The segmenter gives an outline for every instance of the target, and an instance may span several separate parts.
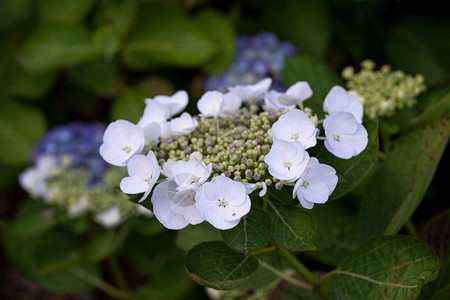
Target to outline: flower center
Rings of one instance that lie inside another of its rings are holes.
[[[291,137],[291,139],[296,140],[298,140],[299,136],[299,134],[297,133],[293,133]]]
[[[219,207],[224,207],[225,208],[227,204],[227,201],[224,199],[220,199],[218,200],[219,204]]]
[[[302,187],[307,188],[310,184],[308,181],[304,181],[301,185]]]
[[[123,152],[124,150],[128,155],[131,150],[131,147],[130,146],[126,146],[123,148]]]
[[[334,140],[338,142],[340,141],[340,136],[336,134],[334,134],[333,137]]]
[[[288,169],[290,172],[290,168],[292,165],[292,163],[288,162],[284,162],[284,167]]]

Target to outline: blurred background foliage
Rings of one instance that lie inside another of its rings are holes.
[[[76,120],[99,120],[107,123],[120,118],[136,122],[142,113],[145,99],[160,94],[169,95],[180,89],[187,90],[190,96],[188,111],[195,113],[195,103],[204,91],[203,84],[206,75],[222,73],[234,58],[237,35],[270,31],[295,45],[300,56],[311,57],[326,64],[338,74],[348,65],[358,68],[361,61],[370,58],[378,65],[388,64],[409,74],[423,74],[429,92],[450,84],[450,21],[445,1],[331,0],[276,0],[220,1],[204,0],[4,0],[0,2],[0,212],[2,222],[15,216],[26,194],[18,187],[17,176],[29,163],[29,157],[35,145],[50,127]],[[166,267],[165,262],[182,268],[179,250],[175,249],[163,261],[153,261],[154,270],[139,270],[140,261],[135,262],[138,283],[141,274],[162,274],[158,280],[171,282],[154,281],[141,292],[147,295],[176,284],[182,296],[184,289],[191,288],[186,274],[175,283],[170,272],[178,272]],[[130,260],[145,257],[137,241],[148,243],[166,243],[144,233],[133,231],[128,255]],[[444,180],[438,176],[449,159],[444,156],[429,194],[437,193]],[[21,262],[22,265],[39,263],[43,259],[57,259],[36,252],[29,262]],[[59,284],[58,278],[45,278],[30,274],[51,288]],[[65,235],[57,232],[39,242],[51,245]],[[83,283],[72,280],[73,285],[64,291],[84,289]],[[78,242],[67,237],[67,245]],[[434,213],[443,207],[439,205],[431,209]],[[167,291],[160,291],[161,295],[167,295]]]

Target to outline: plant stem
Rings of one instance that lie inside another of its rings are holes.
[[[276,251],[293,269],[313,287],[313,289],[325,299],[329,299],[329,298],[325,291],[316,278],[309,270],[309,269],[304,266],[290,251],[280,247],[280,246],[276,245]]]
[[[108,265],[110,270],[111,270],[114,280],[121,290],[128,292],[130,291],[129,286],[119,264],[117,257],[113,254],[112,256],[108,258]]]
[[[100,278],[81,268],[76,266],[71,269],[72,273],[80,278],[85,280],[100,290],[109,295],[117,299],[130,299],[130,295],[129,294],[118,289],[106,282]]]
[[[418,237],[418,233],[416,228],[414,224],[411,219],[410,217],[406,222],[405,224],[405,228],[406,230],[411,236]]]
[[[268,264],[263,261],[259,261],[260,266],[272,272],[277,275],[281,278],[288,282],[301,288],[309,290],[313,290],[313,286],[307,283],[298,280],[284,273]]]

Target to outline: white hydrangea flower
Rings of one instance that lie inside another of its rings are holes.
[[[148,124],[152,123],[156,123],[160,124],[165,122],[169,119],[170,115],[170,111],[169,108],[162,104],[153,100],[146,99],[148,100],[144,101],[146,102],[146,106],[144,110],[144,112],[139,121],[137,125],[143,128]]]
[[[171,96],[159,95],[155,97],[152,99],[146,99],[146,102],[152,100],[158,103],[162,104],[168,108],[170,116],[174,116],[180,113],[185,109],[188,104],[188,95],[186,91],[182,90],[177,92]]]
[[[161,171],[161,169],[153,152],[150,150],[147,156],[141,155],[137,155],[132,157],[129,161],[127,166],[129,177],[123,178],[120,184],[120,188],[124,193],[129,194],[135,194],[144,193],[143,197],[138,201],[140,202],[144,200],[148,195],[158,179]]]
[[[103,227],[107,228],[111,228],[116,226],[120,224],[122,222],[122,218],[121,213],[119,207],[115,206],[114,206],[109,209],[99,214],[95,217],[96,221],[103,225]]]
[[[201,97],[197,103],[197,107],[200,112],[199,116],[204,117],[210,117],[217,118],[222,112],[222,111],[224,104],[224,95],[221,93],[217,91],[208,91]]]
[[[355,119],[354,115],[348,112],[339,112],[327,117],[324,121],[323,126],[325,133],[326,139],[324,143],[326,149],[339,158],[348,159],[361,153],[366,147],[368,143],[368,134],[365,128]]]
[[[277,109],[283,110],[288,109],[286,110],[291,110],[295,108],[295,104],[285,105],[281,103],[279,99],[284,94],[275,90],[270,90],[269,92],[264,94],[264,104],[263,106],[264,110]]]
[[[294,84],[287,89],[286,92],[281,94],[278,98],[278,99],[280,103],[281,104],[285,106],[295,105],[299,105],[303,103],[303,101],[304,101],[312,96],[313,92],[309,85],[306,81],[299,81]]]
[[[56,158],[52,156],[46,155],[42,155],[38,160],[35,167],[29,167],[19,175],[19,183],[22,188],[34,197],[41,197],[47,201],[50,196],[47,185],[47,179],[52,176],[58,174],[61,170],[61,169]]]
[[[103,143],[100,147],[99,151],[104,160],[113,165],[118,166],[126,166],[127,162],[133,155],[141,153],[145,144],[145,139],[144,132],[142,128],[126,120],[118,120],[109,124],[104,133],[103,139]]]
[[[318,131],[314,124],[308,116],[302,111],[298,109],[294,109],[281,116],[272,126],[272,133],[274,137],[279,140],[284,140],[289,142],[294,141],[300,142],[305,149],[315,146],[317,142],[316,138]]]
[[[186,112],[184,112],[180,117],[172,119],[169,124],[170,128],[171,135],[176,136],[187,135],[191,133],[198,125],[198,121],[194,118],[192,118],[190,114]]]
[[[202,222],[203,218],[199,214],[195,206],[195,191],[192,190],[176,191],[177,185],[174,181],[164,181],[156,186],[153,192],[151,200],[153,205],[153,211],[156,217],[161,223],[165,227],[169,229],[176,230],[184,228],[189,224],[193,224],[194,225]]]
[[[364,110],[362,104],[357,97],[350,95],[345,89],[340,86],[334,86],[327,95],[324,101],[323,106],[323,110],[330,115],[332,115],[338,112],[345,111],[351,113],[361,125],[363,117]]]
[[[224,94],[224,103],[222,109],[222,114],[232,114],[237,112],[241,106],[242,104],[242,100],[235,94],[229,92],[229,93]]]
[[[336,187],[338,180],[335,169],[328,165],[324,164],[320,164],[317,158],[311,157],[308,166],[296,183],[293,192],[293,198],[297,197],[304,208],[308,209],[312,209],[315,203],[324,204],[327,200]]]
[[[306,168],[309,160],[309,154],[304,149],[302,145],[298,142],[290,142],[274,139],[270,152],[263,158],[268,167],[269,173],[274,177],[280,180],[284,180],[288,182],[292,182],[298,179]]]
[[[224,176],[216,176],[212,181],[204,183],[196,195],[196,206],[199,213],[204,219],[218,229],[225,230],[235,227],[239,223],[240,219],[250,211],[251,203],[250,199],[246,192],[246,189],[243,183],[235,181]]]
[[[211,163],[207,165],[199,158],[194,157],[189,159],[187,162],[183,161],[179,161],[173,166],[172,171],[172,178],[178,184],[177,190],[196,189],[200,187],[209,177],[213,168]]]
[[[261,100],[264,95],[264,93],[268,91],[272,82],[272,78],[266,78],[254,84],[244,85],[239,85],[228,87],[228,91],[237,95],[241,100],[243,102],[249,103]]]

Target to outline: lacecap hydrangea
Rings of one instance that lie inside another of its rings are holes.
[[[334,167],[320,163],[316,158],[310,156],[306,150],[316,145],[319,139],[324,140],[326,149],[338,157],[346,159],[356,156],[364,150],[368,142],[368,133],[362,124],[363,108],[357,97],[351,95],[342,87],[334,86],[324,100],[325,119],[321,120],[303,102],[312,96],[313,92],[307,82],[297,82],[283,93],[271,90],[272,79],[266,78],[254,84],[230,86],[227,92],[208,91],[197,101],[198,115],[193,117],[187,112],[183,112],[189,101],[186,91],[180,91],[171,96],[158,96],[152,99],[146,99],[146,108],[137,125],[125,120],[118,120],[108,125],[99,151],[107,162],[117,166],[126,166],[129,175],[121,180],[120,189],[126,194],[143,194],[139,201],[143,201],[151,194],[154,215],[168,229],[179,229],[205,221],[222,230],[233,228],[251,208],[250,194],[257,190],[260,197],[264,197],[268,188],[282,189],[284,185],[293,186],[293,198],[297,198],[304,208],[312,209],[315,204],[325,203],[337,185],[338,179]],[[319,124],[323,124],[323,136],[319,136]]]
[[[237,37],[236,44],[236,53],[233,61],[227,69],[219,75],[211,75],[206,78],[204,85],[205,91],[214,90],[225,92],[229,86],[240,85],[253,84],[267,77],[271,77],[273,80],[272,88],[279,91],[284,90],[283,77],[284,61],[285,57],[293,56],[298,53],[295,47],[292,43],[285,41],[280,41],[276,34],[271,32],[261,32],[254,35],[241,35]]]
[[[140,205],[136,205],[129,201],[123,193],[114,189],[123,176],[122,170],[109,166],[100,155],[98,150],[102,142],[106,126],[101,123],[72,122],[68,124],[58,126],[50,130],[42,139],[31,156],[32,166],[28,167],[19,177],[19,184],[34,198],[38,198],[50,204],[53,204],[68,212],[69,217],[74,218],[87,213],[91,213],[94,220],[107,228],[116,226],[132,215],[137,215],[141,213],[149,215],[149,211]]]

